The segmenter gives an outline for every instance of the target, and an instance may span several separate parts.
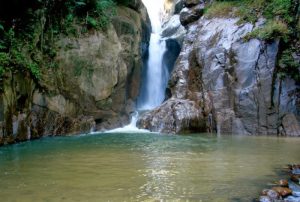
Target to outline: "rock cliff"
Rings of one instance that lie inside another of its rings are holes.
[[[141,1],[135,0],[127,6],[118,6],[114,16],[106,31],[91,31],[77,37],[61,37],[54,43],[57,53],[54,59],[57,64],[57,68],[42,68],[41,78],[36,82],[27,74],[11,72],[5,76],[3,83],[3,93],[0,93],[0,122],[1,126],[0,137],[0,144],[17,142],[45,136],[85,133],[95,129],[100,130],[113,128],[128,123],[130,114],[134,107],[134,101],[139,93],[140,79],[143,58],[147,49],[151,27],[147,12]]]
[[[169,83],[170,99],[166,100],[161,106],[143,115],[138,122],[139,127],[158,132],[169,133],[202,132],[216,132],[220,134],[267,135],[300,136],[299,118],[300,114],[299,95],[299,86],[289,77],[282,79],[278,78],[276,67],[279,48],[279,40],[267,41],[256,39],[245,40],[245,36],[253,30],[265,25],[262,18],[256,23],[239,23],[239,19],[234,17],[222,18],[208,18],[202,15],[208,1],[177,1],[176,5],[181,2],[186,6],[180,12],[180,22],[187,30],[179,57],[172,73]]]

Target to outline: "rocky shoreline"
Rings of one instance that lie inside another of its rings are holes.
[[[289,179],[282,179],[275,183],[273,187],[269,189],[266,189],[262,190],[261,194],[258,200],[260,202],[300,202],[300,164],[296,165],[288,165],[287,170],[287,174],[289,177]]]

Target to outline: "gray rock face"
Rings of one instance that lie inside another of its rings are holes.
[[[288,136],[300,136],[300,129],[298,121],[295,115],[293,114],[287,114],[283,117],[282,121],[283,133],[283,135]]]
[[[163,25],[161,33],[161,36],[167,39],[173,39],[177,41],[180,45],[182,45],[184,38],[186,34],[186,29],[182,26],[180,22],[179,15],[174,15]]]
[[[206,124],[206,128],[198,126],[198,132],[206,132],[212,129],[220,134],[265,135],[275,135],[283,131],[282,135],[299,136],[299,124],[297,115],[299,119],[299,98],[298,87],[291,81],[287,79],[280,81],[276,79],[275,64],[278,48],[278,40],[271,43],[266,43],[257,39],[253,39],[245,42],[242,38],[254,28],[253,24],[247,23],[239,26],[235,23],[239,20],[234,18],[224,19],[208,19],[202,18],[188,26],[188,32],[185,38],[182,49],[176,64],[169,83],[169,88],[172,95],[170,100],[177,99],[191,101],[196,103],[202,110],[198,111]],[[154,119],[158,117],[158,112],[166,110],[168,104],[164,104],[150,113]],[[151,119],[142,117],[143,123],[141,126],[150,125],[144,120]],[[168,113],[177,114],[176,109],[170,108]],[[150,128],[151,130],[156,131],[156,128]],[[189,113],[185,111],[183,116]],[[178,121],[175,125],[181,125]],[[165,131],[161,127],[159,131]],[[171,102],[167,99],[166,103]],[[164,121],[159,124],[163,125]]]

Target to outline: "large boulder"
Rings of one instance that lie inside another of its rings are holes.
[[[196,21],[203,15],[205,6],[203,5],[205,4],[200,4],[191,8],[184,8],[180,13],[180,21],[183,26],[185,26],[191,23]]]
[[[184,2],[184,6],[187,7],[192,7],[197,5],[201,3],[202,2],[204,1],[202,0],[185,0]]]
[[[206,122],[203,118],[202,110],[200,106],[196,102],[189,100],[174,99],[170,99],[160,106],[160,107],[149,112],[144,113],[140,118],[137,124],[138,127],[162,133],[188,133],[202,131],[206,131]]]

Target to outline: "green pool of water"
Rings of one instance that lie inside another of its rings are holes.
[[[262,189],[275,180],[280,178],[280,170],[286,163],[300,163],[300,139],[290,138],[260,137],[240,137],[226,136],[220,137],[204,135],[182,136],[165,136],[154,134],[101,134],[87,136],[54,138],[48,138],[0,148],[0,201],[23,201],[27,202],[38,201],[250,201],[257,196]]]

